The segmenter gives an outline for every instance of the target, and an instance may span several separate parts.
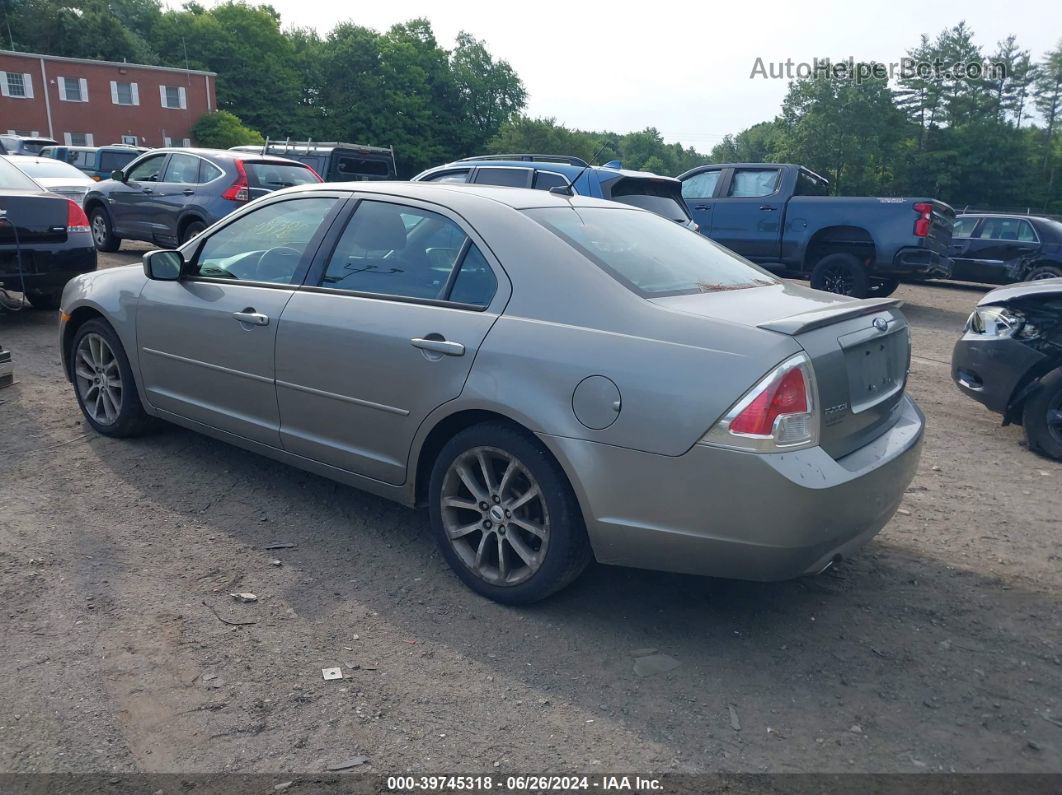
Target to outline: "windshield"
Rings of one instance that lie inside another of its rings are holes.
[[[321,182],[308,167],[302,165],[287,163],[261,162],[245,162],[244,164],[251,187],[274,190],[297,185]]]
[[[37,159],[27,158],[18,162],[20,169],[32,177],[37,178],[60,178],[73,179],[80,181],[86,178],[84,174],[75,167],[64,162],[52,159]]]
[[[41,187],[12,164],[5,157],[0,157],[0,189],[11,189],[40,192]]]
[[[649,211],[674,221],[684,223],[692,219],[681,196],[681,188],[680,183],[655,179],[623,178],[612,186],[608,197],[615,201]]]
[[[653,214],[631,210],[590,207],[558,207],[525,210],[527,215],[563,239],[635,293],[646,298],[747,288],[778,283],[776,278],[701,235]]]

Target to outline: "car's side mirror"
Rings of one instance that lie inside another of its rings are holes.
[[[145,275],[151,280],[174,281],[180,279],[184,269],[184,259],[182,254],[175,250],[158,250],[146,253],[143,257],[143,264]]]
[[[111,172],[110,178],[115,181],[124,182],[126,177],[123,171],[118,169]]]

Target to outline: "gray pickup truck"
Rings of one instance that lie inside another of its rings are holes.
[[[949,278],[951,265],[947,256],[955,214],[951,206],[928,197],[883,198],[830,196],[828,180],[799,165],[751,163],[745,164],[708,164],[680,174],[683,197],[701,231],[717,242],[770,270],[810,278],[812,287],[855,297],[887,296],[895,290],[901,279]]]

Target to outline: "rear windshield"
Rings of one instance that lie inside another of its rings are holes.
[[[778,283],[776,278],[699,234],[655,215],[621,209],[556,207],[525,210],[526,214],[571,245],[635,293],[647,298],[747,288]]]
[[[297,185],[321,182],[308,167],[296,164],[264,162],[251,162],[243,161],[250,187],[274,190]]]
[[[682,198],[680,184],[657,180],[630,178],[623,178],[614,183],[610,192],[610,198],[615,201],[649,211],[674,221],[684,222],[692,220]]]
[[[40,186],[4,158],[0,156],[0,189],[9,189],[31,191],[41,191]]]
[[[101,171],[108,172],[122,169],[127,164],[140,155],[143,152],[133,151],[129,152],[113,151],[100,151],[99,170]]]
[[[19,163],[21,169],[32,177],[37,178],[84,178],[83,173],[73,166],[58,160],[44,158],[40,159],[27,158]]]

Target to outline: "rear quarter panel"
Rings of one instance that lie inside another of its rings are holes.
[[[845,226],[857,227],[866,230],[874,244],[877,262],[890,263],[900,248],[922,245],[926,239],[914,236],[914,226],[917,216],[913,209],[913,204],[924,199],[912,198],[835,197],[794,196],[788,201],[782,243],[782,259],[790,263],[803,263],[809,243],[816,233],[828,227]],[[945,243],[938,253],[943,253],[946,248]]]

